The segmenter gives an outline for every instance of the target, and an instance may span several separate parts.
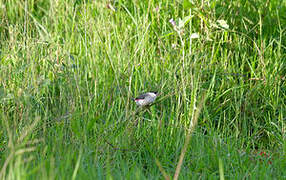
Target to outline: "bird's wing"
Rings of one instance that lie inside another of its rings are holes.
[[[145,99],[147,95],[145,94],[143,94],[139,96],[134,99]]]

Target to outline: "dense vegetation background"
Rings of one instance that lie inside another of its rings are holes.
[[[230,1],[208,0],[199,1],[153,0],[116,1],[93,0],[73,0],[69,1],[53,0],[33,0],[29,1],[4,0],[0,2],[0,179],[161,179],[165,178],[196,179],[246,179],[268,178],[286,179],[286,143],[285,138],[286,124],[286,88],[285,84],[286,72],[286,2],[277,0],[234,0]],[[160,95],[153,107],[138,109],[130,99],[142,92],[158,90]]]

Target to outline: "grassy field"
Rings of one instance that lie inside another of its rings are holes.
[[[196,1],[156,0],[113,1],[97,0],[35,0],[26,1],[10,0],[1,0],[0,5],[0,179],[255,179],[286,179],[286,53],[286,2],[275,0],[262,0],[258,1],[246,0],[221,1],[211,0]],[[161,95],[150,108],[137,108],[131,98],[148,91],[158,91]]]

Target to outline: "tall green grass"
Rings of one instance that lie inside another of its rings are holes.
[[[0,179],[160,179],[164,178],[197,179],[249,179],[265,178],[282,179],[286,177],[285,142],[285,48],[286,4],[282,1],[189,1],[157,1],[153,0],[133,1],[47,1],[43,0],[29,1],[6,0],[0,2]],[[152,107],[139,110],[130,99],[140,93],[156,90],[161,94]]]

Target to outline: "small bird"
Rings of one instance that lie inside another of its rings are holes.
[[[136,102],[137,105],[141,107],[144,106],[148,105],[155,101],[155,100],[158,95],[158,93],[156,92],[148,92],[146,93],[141,95],[135,98],[132,99]]]

